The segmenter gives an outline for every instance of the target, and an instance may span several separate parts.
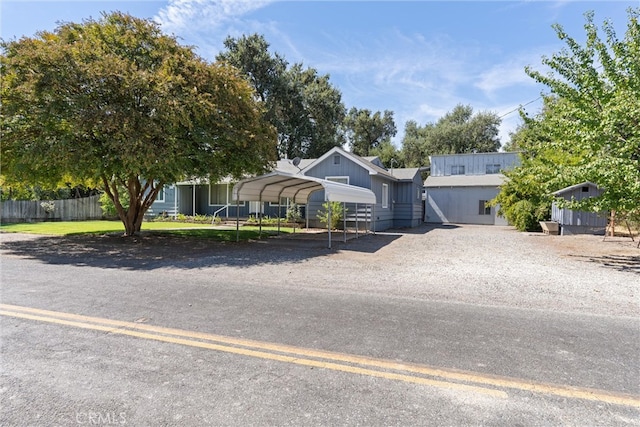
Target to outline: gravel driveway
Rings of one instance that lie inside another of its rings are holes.
[[[52,263],[77,264],[136,270],[180,269],[186,279],[191,275],[208,275],[225,278],[228,282],[253,283],[257,286],[310,287],[328,292],[373,293],[388,297],[413,298],[475,304],[621,316],[640,316],[640,251],[629,238],[617,237],[604,240],[602,236],[549,236],[538,233],[520,233],[509,227],[463,225],[423,226],[417,228],[383,232],[341,242],[341,234],[334,235],[333,249],[326,248],[326,235],[297,234],[294,239],[289,236],[242,243],[213,243],[206,240],[149,235],[135,242],[115,236],[61,238],[2,233],[2,256],[24,256]]]

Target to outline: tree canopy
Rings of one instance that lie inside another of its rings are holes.
[[[227,175],[240,176],[246,173],[261,173],[274,158],[276,133],[264,118],[263,109],[255,99],[253,89],[235,69],[227,65],[208,63],[172,37],[162,34],[157,24],[120,13],[104,14],[101,19],[60,25],[54,32],[40,32],[35,37],[3,42],[1,62],[3,108],[0,123],[2,132],[1,163],[3,178],[7,181],[41,182],[54,184],[61,181],[90,182],[100,186],[114,202],[128,236],[139,231],[144,214],[156,197],[163,185],[190,176],[208,177],[213,180]],[[129,209],[124,209],[119,201],[123,187],[130,197]]]
[[[496,200],[500,202],[502,211],[508,212],[514,204],[526,200],[532,201],[532,210],[542,206],[535,200],[544,200],[550,205],[550,193],[566,186],[588,181],[596,183],[605,190],[601,197],[570,203],[570,207],[598,212],[617,211],[623,214],[637,213],[640,209],[640,94],[640,27],[638,20],[640,9],[628,9],[628,22],[624,39],[619,40],[611,22],[605,21],[600,30],[594,23],[594,15],[591,11],[585,14],[586,43],[582,45],[565,33],[560,25],[553,26],[558,38],[566,43],[565,48],[549,57],[543,57],[542,62],[551,70],[545,74],[527,67],[526,72],[535,80],[546,85],[551,92],[543,95],[544,107],[541,113],[525,120],[525,131],[518,133],[513,143],[523,151],[523,165],[507,175],[512,181],[504,187]],[[533,188],[538,196],[532,198],[527,194],[513,189],[524,187]]]
[[[501,120],[496,114],[489,112],[481,112],[474,114],[472,107],[458,104],[452,111],[447,113],[435,123],[428,123],[423,128],[414,121],[407,122],[405,126],[405,135],[402,142],[405,161],[408,166],[417,166],[428,164],[428,155],[482,152],[495,152],[500,148],[499,127]]]
[[[345,133],[351,150],[354,154],[361,156],[369,156],[373,150],[386,143],[390,143],[392,137],[396,135],[397,129],[393,117],[393,112],[386,110],[382,113],[378,111],[374,113],[370,110],[366,109],[358,109],[354,107],[349,110],[344,122]]]
[[[268,121],[278,130],[278,155],[282,157],[315,157],[319,156],[334,146],[341,146],[344,142],[341,127],[345,114],[345,108],[341,100],[341,93],[331,85],[329,75],[319,75],[314,68],[304,68],[302,64],[289,65],[283,57],[269,52],[269,45],[262,35],[254,34],[238,38],[228,37],[224,43],[226,49],[217,56],[218,61],[224,61],[238,68],[244,73],[255,90],[258,97],[266,104]]]

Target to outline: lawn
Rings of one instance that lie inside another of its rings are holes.
[[[0,224],[0,231],[7,232],[65,236],[88,234],[100,234],[124,232],[124,225],[119,221],[52,221],[48,222],[5,224]],[[222,228],[200,223],[172,222],[162,222],[143,222],[142,231],[183,236],[188,237],[209,238],[222,241],[236,241],[236,229]],[[256,239],[260,237],[259,227],[245,226],[240,228],[240,240]],[[262,227],[262,236],[272,235],[277,231],[277,227]],[[291,228],[280,227],[280,233],[292,233]]]

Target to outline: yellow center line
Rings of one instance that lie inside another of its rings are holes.
[[[10,316],[114,333],[148,339],[210,349],[230,353],[334,370],[434,386],[444,388],[464,390],[490,394],[501,397],[508,397],[505,392],[493,389],[482,388],[478,386],[489,386],[558,396],[575,399],[582,399],[640,408],[640,396],[579,387],[551,384],[451,369],[436,368],[423,365],[311,349],[211,334],[116,320],[4,304],[0,304],[0,314]],[[328,362],[326,360],[360,365],[370,368],[393,370],[403,372],[402,374],[381,371]],[[423,375],[439,378],[444,381],[434,380],[410,375],[406,373]],[[450,382],[459,381],[476,384],[474,386]],[[228,347],[229,345],[247,347],[249,348]],[[324,361],[313,360],[304,358],[324,359]],[[193,339],[209,341],[211,342],[192,341]],[[148,334],[138,331],[152,332],[155,334]],[[268,352],[285,353],[276,354]]]

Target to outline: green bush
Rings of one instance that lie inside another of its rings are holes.
[[[302,219],[301,213],[299,205],[298,205],[294,203],[288,207],[286,214],[286,218],[287,222],[293,223],[300,222]]]
[[[341,202],[325,202],[322,206],[322,208],[318,211],[317,216],[321,223],[327,227],[330,219],[331,229],[338,229],[342,224],[343,217],[346,213],[346,210]],[[331,216],[329,219],[329,205],[331,208]]]
[[[103,192],[99,199],[104,217],[111,219],[119,217],[117,211],[113,202],[106,193]],[[125,210],[126,211],[129,206],[129,196],[128,192],[123,187],[119,194],[120,202]]]

